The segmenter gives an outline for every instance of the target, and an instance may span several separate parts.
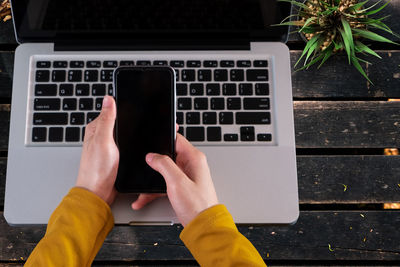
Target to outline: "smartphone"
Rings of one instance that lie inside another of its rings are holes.
[[[116,69],[114,73],[114,95],[117,107],[117,114],[115,131],[116,141],[120,154],[120,161],[115,186],[118,191],[124,193],[166,193],[166,185],[163,177],[146,164],[145,157],[147,153],[152,152],[168,155],[175,161],[175,140],[176,136],[175,123],[175,72],[171,67],[163,66],[140,66],[136,67],[121,67]]]

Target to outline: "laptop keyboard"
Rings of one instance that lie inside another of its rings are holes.
[[[268,60],[256,58],[250,60],[246,59],[240,60],[227,59],[215,60],[144,60],[44,60],[38,59],[33,61],[33,85],[29,107],[30,115],[28,122],[27,143],[33,145],[78,145],[82,143],[86,125],[96,118],[101,110],[102,100],[106,94],[113,95],[113,71],[117,66],[150,65],[169,65],[176,70],[176,91],[177,97],[176,120],[180,127],[179,132],[192,142],[196,144],[212,145],[253,144],[263,144],[270,145],[274,143],[273,132],[271,122],[271,107],[270,68]]]

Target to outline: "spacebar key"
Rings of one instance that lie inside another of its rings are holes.
[[[33,124],[36,125],[66,125],[68,122],[68,113],[34,113],[33,116]]]
[[[245,124],[250,124],[248,125],[255,124],[270,124],[271,122],[271,117],[269,112],[237,112],[236,115],[236,124],[242,125]]]

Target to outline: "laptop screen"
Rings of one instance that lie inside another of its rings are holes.
[[[123,40],[140,41],[147,40],[151,41],[160,40],[190,40],[195,41],[206,40],[210,41],[214,40],[277,41],[283,41],[287,33],[287,27],[276,27],[270,25],[279,23],[290,14],[290,4],[273,0],[66,0],[12,0],[12,7],[18,40],[22,42],[41,42],[48,41],[53,42],[67,40],[107,40],[111,39],[116,42]]]

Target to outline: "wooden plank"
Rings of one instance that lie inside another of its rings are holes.
[[[0,98],[9,98],[11,97],[12,85],[13,74],[14,56],[14,52],[0,52]]]
[[[7,150],[8,146],[9,129],[10,115],[10,104],[0,104],[0,151],[2,151]]]
[[[298,183],[299,189],[299,198],[301,204],[331,204],[335,203],[348,204],[364,203],[365,204],[377,203],[400,202],[400,188],[399,184],[400,164],[400,156],[297,156]],[[0,158],[0,207],[4,202],[4,196],[7,158]]]
[[[337,98],[400,98],[400,70],[397,63],[400,62],[400,51],[379,51],[382,60],[370,57],[369,59],[373,64],[369,66],[367,70],[374,85],[370,85],[358,72],[354,67],[349,65],[344,54],[333,57],[328,61],[318,70],[315,65],[308,70],[294,72],[294,66],[300,55],[301,51],[291,51],[292,76],[293,96],[298,99],[305,98],[328,98],[332,97]],[[11,97],[14,53],[10,52],[0,52],[0,97]]]
[[[298,148],[371,148],[400,147],[400,139],[398,138],[400,131],[400,115],[398,111],[400,107],[400,102],[374,101],[294,101],[294,109],[296,136],[296,144]],[[8,145],[9,117],[10,104],[4,104],[0,106],[0,134],[3,138],[0,139],[0,150],[6,150]]]
[[[369,148],[400,147],[400,140],[398,137],[400,133],[400,115],[398,111],[400,107],[400,102],[374,101],[294,101],[294,109],[296,136],[296,144],[298,148]]]
[[[400,211],[303,211],[297,223],[289,226],[240,226],[240,230],[256,247],[264,259],[271,260],[380,260],[400,260],[400,246],[396,235],[400,221]],[[178,237],[182,229],[182,226],[148,227],[116,226],[106,240],[95,260],[102,261],[164,260],[192,260],[192,256]],[[26,259],[44,233],[45,227],[9,227],[0,214],[0,260],[6,261]]]
[[[0,46],[1,48],[1,44],[17,44],[17,43],[15,39],[14,30],[12,20],[8,20],[7,22],[0,21]]]

